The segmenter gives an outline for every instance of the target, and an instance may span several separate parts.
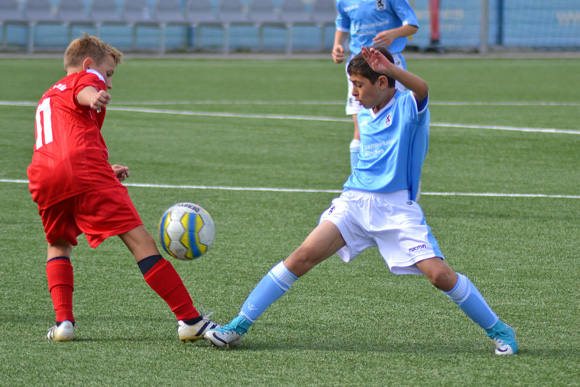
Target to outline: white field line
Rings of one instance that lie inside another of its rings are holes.
[[[147,113],[150,114],[162,114],[192,116],[220,117],[233,118],[267,119],[288,120],[322,121],[327,122],[352,122],[351,118],[339,118],[304,116],[275,115],[240,114],[234,113],[198,112],[186,111],[123,107],[111,107],[107,110],[117,111]],[[553,128],[532,128],[505,126],[487,125],[476,125],[432,122],[430,126],[435,127],[453,128],[472,129],[495,130],[525,132],[571,134],[580,134],[580,130],[561,129]],[[36,103],[30,102],[20,102],[0,101],[0,106],[36,106]],[[147,105],[143,103],[139,105]]]
[[[170,189],[189,189],[212,190],[241,191],[281,192],[310,193],[333,193],[340,194],[342,190],[305,189],[283,188],[241,187],[215,186],[183,185],[152,184],[131,183],[124,183],[125,186],[147,188]],[[482,193],[469,193],[447,192],[422,192],[421,195],[430,196],[462,196],[485,197],[520,198],[552,198],[557,199],[561,198],[568,199],[580,199],[580,195],[558,195],[536,194]],[[8,179],[0,179],[0,183],[7,183],[28,184],[28,180]]]
[[[164,110],[140,108],[128,108],[112,107],[108,110],[149,113],[154,114],[172,114],[177,115],[200,116],[240,118],[291,120],[321,121],[334,122],[352,122],[352,118],[338,118],[324,117],[302,116],[274,115],[259,115],[249,114],[227,113],[203,112],[178,111],[174,110]],[[430,127],[446,127],[472,129],[485,129],[511,131],[549,133],[576,134],[580,134],[580,130],[575,130],[548,128],[527,128],[503,126],[469,125],[445,123],[437,123],[431,122]]]

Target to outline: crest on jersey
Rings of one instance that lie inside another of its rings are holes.
[[[382,11],[386,9],[386,0],[375,0],[376,2],[376,10],[378,11]]]
[[[385,127],[390,127],[392,123],[392,114],[390,113],[389,112],[385,119]]]

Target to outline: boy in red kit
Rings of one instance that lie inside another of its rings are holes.
[[[74,287],[73,270],[70,259],[73,246],[77,245],[77,236],[84,232],[91,247],[95,248],[108,237],[118,235],[133,254],[149,286],[165,300],[177,317],[179,339],[184,342],[202,339],[205,331],[219,326],[197,312],[187,290],[172,265],[161,256],[153,238],[144,227],[122,181],[130,175],[127,167],[109,164],[107,147],[100,132],[111,95],[106,91],[112,88],[112,79],[116,66],[121,63],[122,52],[92,36],[86,35],[71,42],[65,53],[64,66],[67,75],[53,86],[42,96],[36,111],[36,142],[31,164],[28,168],[29,188],[41,216],[48,244],[46,269],[49,289],[56,313],[56,325],[50,328],[46,336],[48,340],[69,341],[73,339],[75,324],[72,301]]]

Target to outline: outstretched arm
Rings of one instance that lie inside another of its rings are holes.
[[[92,109],[99,111],[102,107],[106,107],[106,105],[110,102],[111,96],[107,91],[103,90],[97,91],[97,89],[91,86],[88,86],[83,89],[77,94],[77,100],[79,104],[84,106],[88,106]]]
[[[412,73],[398,67],[392,63],[379,51],[373,48],[367,49],[366,47],[362,47],[362,54],[365,60],[374,71],[388,76],[395,79],[408,89],[412,91],[416,100],[419,105],[428,97],[428,85],[423,79]]]

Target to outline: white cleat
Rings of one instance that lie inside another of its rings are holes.
[[[206,332],[211,329],[215,329],[220,327],[220,325],[203,316],[202,320],[193,325],[189,325],[182,321],[178,321],[178,335],[180,340],[185,343],[188,342],[194,342],[198,340],[203,339]]]
[[[65,341],[72,341],[74,336],[74,331],[75,327],[74,323],[68,320],[65,320],[59,324],[51,327],[48,331],[46,337],[47,340],[60,342]]]
[[[239,333],[234,330],[228,330],[223,327],[215,330],[210,330],[206,332],[205,337],[214,347],[219,348],[227,348],[225,347],[233,348],[238,346],[241,342],[243,335]]]

